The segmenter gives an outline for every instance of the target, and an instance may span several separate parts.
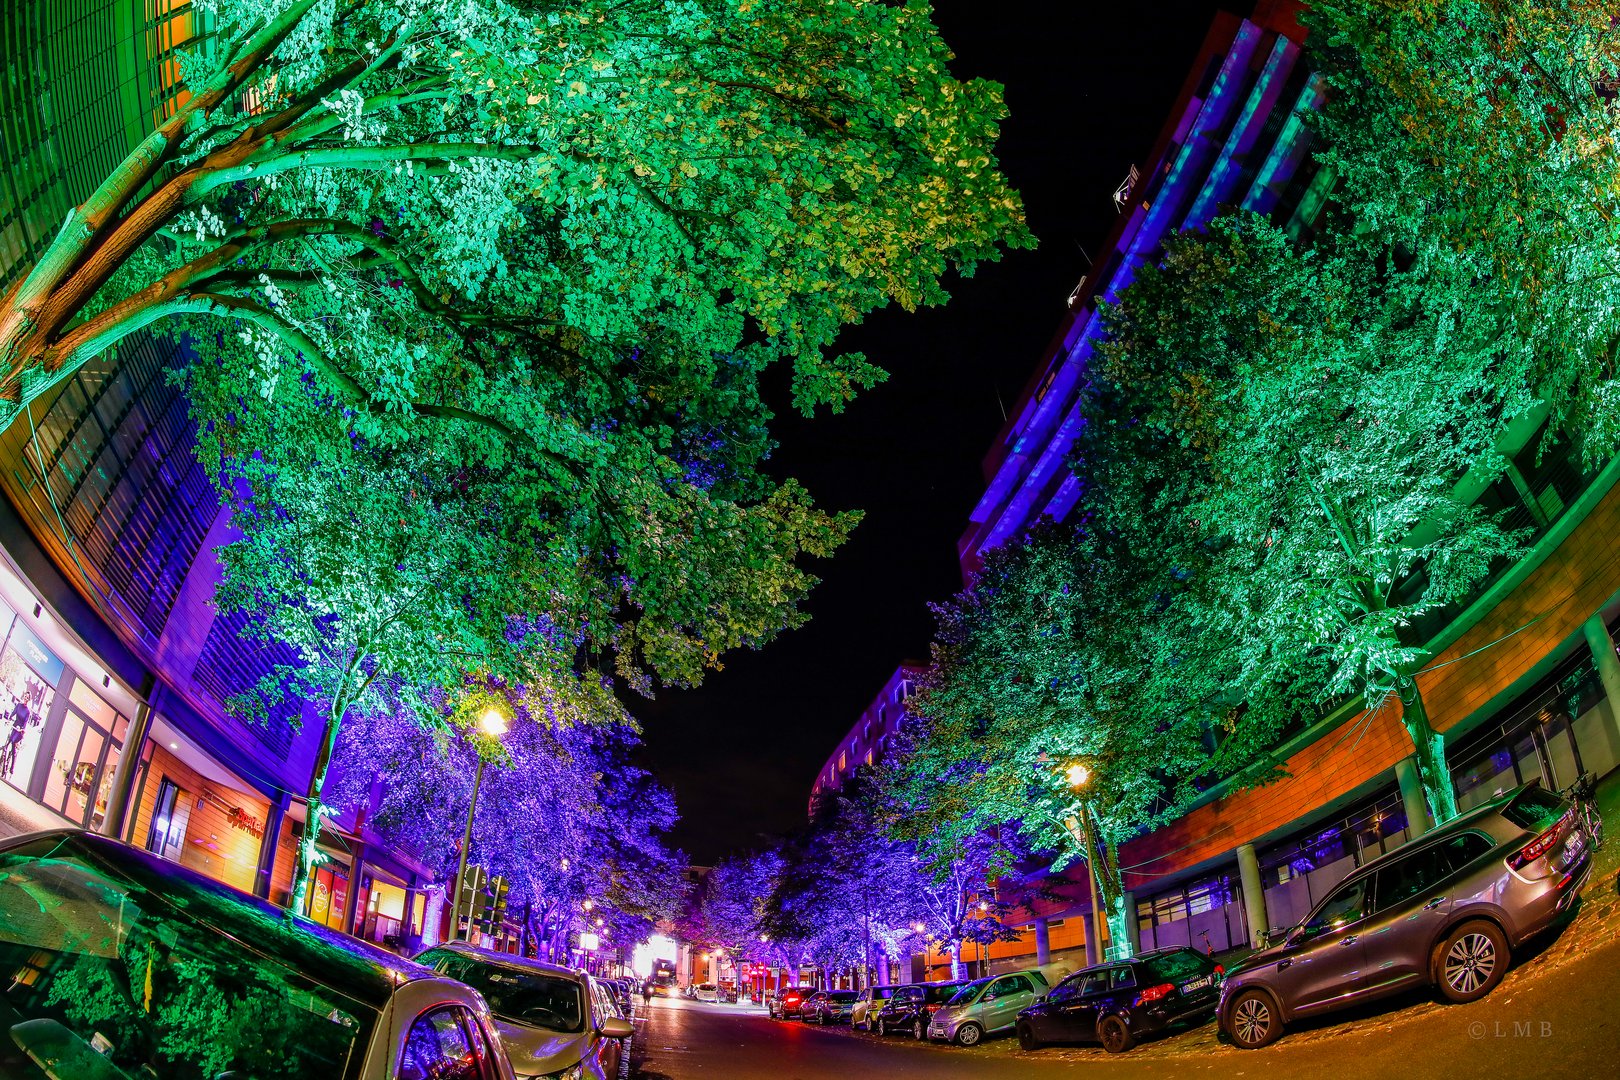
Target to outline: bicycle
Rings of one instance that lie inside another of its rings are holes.
[[[1595,791],[1595,776],[1589,772],[1584,772],[1571,784],[1558,793],[1572,802],[1581,825],[1588,839],[1590,849],[1595,852],[1603,846],[1603,823],[1598,810]]]

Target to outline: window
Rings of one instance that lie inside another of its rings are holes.
[[[447,1006],[432,1010],[420,1016],[411,1027],[401,1058],[397,1080],[484,1080],[486,1075],[468,1028],[476,1028],[476,1021],[464,1006]]]
[[[1053,988],[1047,996],[1049,1001],[1057,1002],[1064,1001],[1077,996],[1081,993],[1082,984],[1086,976],[1077,973],[1066,978]]]
[[[1095,971],[1076,977],[1082,979],[1080,990],[1081,996],[1089,996],[1106,992],[1108,988],[1108,977],[1106,971]]]
[[[1449,871],[1453,872],[1460,871],[1476,860],[1490,852],[1495,846],[1494,841],[1477,832],[1466,832],[1449,839],[1441,845]]]
[[[321,1080],[346,1074],[352,1056],[363,1054],[377,1012],[306,976],[302,970],[243,944],[273,916],[261,904],[222,889],[207,889],[148,870],[143,860],[104,857],[104,846],[47,835],[0,855],[0,971],[8,972],[0,999],[11,1032],[0,1043],[0,1077],[38,1076],[29,1056],[97,1046],[119,1075],[208,1080],[226,1073],[266,1080]],[[331,951],[313,940],[303,946],[314,961],[332,963]]]
[[[1386,911],[1429,891],[1448,874],[1449,869],[1440,846],[1432,845],[1381,867],[1377,872],[1376,904],[1375,911]]]
[[[1016,975],[1002,979],[993,987],[993,992],[1000,997],[1004,997],[1023,992],[1033,992],[1034,988],[1026,976]]]
[[[512,1022],[567,1033],[577,1033],[584,1029],[584,1004],[579,983],[571,979],[486,962],[447,950],[433,950],[419,959],[439,972],[476,989],[482,994],[496,1016]]]
[[[1148,965],[1146,977],[1155,982],[1182,982],[1201,977],[1212,972],[1215,965],[1207,956],[1190,949],[1178,949],[1172,952],[1155,956]]]
[[[1359,920],[1366,914],[1371,877],[1362,877],[1342,887],[1333,893],[1316,915],[1304,927],[1307,938],[1336,930]]]
[[[1562,816],[1568,807],[1562,798],[1539,787],[1531,787],[1524,790],[1502,809],[1502,815],[1515,824],[1532,831],[1544,831]]]
[[[1112,968],[1109,973],[1109,984],[1111,990],[1115,990],[1137,986],[1137,980],[1133,968],[1128,965]]]

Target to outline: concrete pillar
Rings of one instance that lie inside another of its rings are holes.
[[[1096,940],[1095,929],[1097,922],[1087,917],[1085,924],[1085,950],[1087,967],[1103,962],[1104,957],[1102,943]]]
[[[1608,701],[1610,719],[1607,733],[1611,746],[1620,747],[1620,659],[1617,655],[1615,643],[1609,633],[1603,616],[1600,611],[1587,620],[1583,629],[1588,644],[1593,654],[1595,666]]]
[[[1428,831],[1431,825],[1420,773],[1414,756],[1399,759],[1395,766],[1395,772],[1408,824],[1408,839],[1415,839]]]
[[[283,822],[290,797],[283,793],[278,799],[270,803],[263,826],[263,833],[253,894],[268,900],[271,896],[275,863]]]
[[[1037,965],[1042,966],[1050,962],[1049,925],[1045,918],[1037,918],[1034,922],[1034,927]]]
[[[1125,917],[1125,938],[1130,948],[1131,955],[1137,955],[1140,951],[1139,928],[1139,922],[1136,910],[1136,900],[1132,891],[1125,891],[1122,895],[1123,910]]]
[[[1252,844],[1242,844],[1236,850],[1243,902],[1251,947],[1260,947],[1270,926],[1258,864],[1257,852]]]

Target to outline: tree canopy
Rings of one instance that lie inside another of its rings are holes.
[[[302,663],[268,677],[261,691],[317,700],[327,725],[308,798],[318,824],[321,784],[337,728],[352,708],[459,683],[469,673],[598,696],[604,676],[648,694],[658,684],[693,685],[731,649],[758,646],[806,618],[798,605],[815,581],[802,560],[830,555],[859,517],[817,510],[803,488],[764,469],[772,446],[761,382],[772,364],[791,364],[794,405],[837,409],[883,374],[862,356],[836,352],[838,330],[891,301],[908,308],[945,301],[943,279],[1032,240],[993,155],[1002,108],[996,85],[955,79],[925,3],[800,0],[511,0],[457,5],[409,0],[201,0],[214,31],[183,62],[186,91],[176,108],[68,219],[56,241],[0,303],[0,419],[8,418],[122,337],[150,327],[186,334],[184,381],[207,465],[242,537],[225,548],[221,604],[255,614],[257,632],[292,644]]]

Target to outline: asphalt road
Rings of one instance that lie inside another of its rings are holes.
[[[1484,1000],[1465,1006],[1444,1006],[1426,993],[1380,1003],[1293,1031],[1266,1050],[1243,1052],[1216,1040],[1213,1024],[1150,1042],[1124,1055],[1110,1056],[1093,1047],[1050,1048],[1026,1055],[1009,1038],[993,1039],[972,1050],[915,1042],[899,1035],[880,1039],[844,1028],[821,1029],[796,1022],[771,1021],[759,1011],[666,998],[638,1010],[634,1080],[858,1080],[865,1077],[944,1080],[1033,1080],[1094,1075],[1102,1080],[1175,1077],[1332,1076],[1398,1080],[1543,1073],[1574,1077],[1620,1077],[1620,909],[1611,872],[1593,884],[1574,923],[1522,953],[1502,985]]]

